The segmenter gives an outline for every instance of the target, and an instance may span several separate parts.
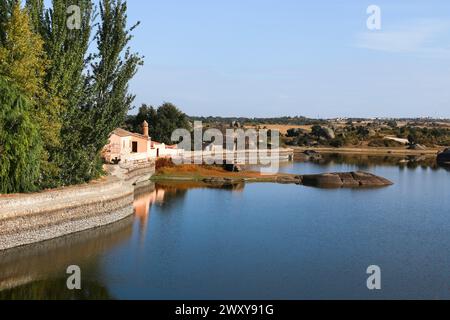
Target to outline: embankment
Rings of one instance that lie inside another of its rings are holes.
[[[0,251],[11,248],[47,240],[110,224],[123,219],[133,214],[133,203],[134,183],[144,178],[148,178],[154,173],[154,163],[119,170],[121,175],[109,175],[100,181],[96,181],[89,184],[64,188],[31,194],[4,195],[0,196]],[[107,168],[111,172],[117,169]]]

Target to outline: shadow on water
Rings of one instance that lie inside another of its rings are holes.
[[[438,167],[450,172],[450,165],[446,164],[439,164]]]
[[[8,250],[0,253],[0,300],[7,299],[30,299],[34,300],[43,299],[115,299],[108,291],[107,284],[101,284],[102,275],[102,258],[105,253],[112,251],[123,243],[130,241],[133,235],[133,226],[136,222],[138,237],[144,239],[147,233],[151,209],[153,205],[158,205],[160,212],[169,212],[182,204],[189,189],[202,188],[208,188],[204,184],[180,183],[175,182],[164,184],[144,183],[135,187],[134,202],[134,216],[104,227],[98,228],[35,244]],[[83,273],[82,290],[71,291],[67,289],[66,282],[68,276],[66,272],[67,267],[74,264],[80,266]],[[223,189],[232,191],[241,190],[245,186],[241,185]]]
[[[82,290],[72,291],[67,290],[66,283],[66,268],[72,264],[83,265],[83,272],[88,270],[90,274],[96,274],[99,268],[99,258],[102,253],[129,239],[132,234],[133,218],[130,217],[110,225],[23,247],[8,250],[0,253],[0,299],[108,299],[112,298],[107,291],[105,286],[95,280],[83,279],[83,285]]]
[[[66,286],[66,278],[61,278],[57,279],[52,279],[32,282],[9,290],[0,291],[0,300],[112,300],[113,298],[106,287],[96,282],[86,281],[83,282],[82,290],[68,290]]]

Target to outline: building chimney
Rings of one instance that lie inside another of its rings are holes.
[[[144,121],[142,124],[143,135],[147,137],[149,136],[149,126],[147,122],[148,121]]]

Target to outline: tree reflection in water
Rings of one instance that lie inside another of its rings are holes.
[[[213,187],[203,183],[179,182],[161,184],[147,183],[136,186],[133,204],[135,215],[110,225],[23,247],[8,250],[0,253],[0,299],[30,299],[34,300],[49,299],[115,299],[108,290],[107,283],[101,283],[105,280],[102,264],[104,255],[131,239],[135,225],[141,245],[145,241],[145,237],[148,232],[148,227],[152,205],[159,205],[161,212],[169,212],[183,203],[189,189]],[[67,277],[66,270],[69,265],[79,265],[82,271],[82,289],[72,291],[67,289],[66,284]],[[243,191],[244,184],[240,184],[221,189],[236,192]]]
[[[96,282],[100,278],[100,258],[103,253],[129,239],[132,234],[133,216],[107,226],[86,231],[47,241],[10,250],[0,253],[0,299],[65,299],[74,298],[107,299],[111,298],[107,291],[105,286],[100,283]],[[82,266],[82,270],[93,276],[96,280],[83,278],[83,289],[75,293],[66,289],[66,271],[67,267],[74,264]]]
[[[386,166],[396,166],[403,168],[414,169],[418,167],[429,168],[435,170],[439,169],[435,156],[425,155],[421,155],[417,156],[413,155],[407,155],[403,156],[399,155],[392,155],[388,156],[382,155],[347,154],[346,154],[331,153],[329,154],[321,154],[319,159],[313,160],[307,160],[325,167],[328,165],[332,166],[337,164],[354,165],[358,166],[361,169],[367,169],[373,166],[381,165]]]

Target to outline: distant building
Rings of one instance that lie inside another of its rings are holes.
[[[152,140],[149,134],[149,125],[145,120],[142,125],[142,134],[132,132],[119,128],[115,129],[111,134],[109,138],[109,144],[104,147],[103,154],[104,160],[108,163],[146,162],[159,157],[175,157],[183,154],[185,150],[178,149],[176,145],[169,146]]]

